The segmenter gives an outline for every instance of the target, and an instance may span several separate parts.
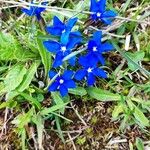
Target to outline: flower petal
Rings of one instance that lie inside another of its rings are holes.
[[[21,9],[23,13],[27,14],[29,16],[33,16],[34,14],[34,12],[30,9],[23,8]]]
[[[79,32],[71,32],[69,36],[69,43],[67,45],[68,49],[73,49],[77,43],[78,45],[82,40],[81,33]]]
[[[91,12],[95,12],[98,11],[98,7],[97,2],[96,0],[91,0],[90,3],[90,10]]]
[[[101,64],[104,65],[105,63],[105,61],[104,57],[100,54],[98,54],[97,57]]]
[[[71,66],[75,66],[76,61],[76,57],[75,56],[73,57],[68,60],[68,62]]]
[[[101,19],[105,24],[109,24],[108,25],[112,23],[113,17],[117,16],[117,12],[116,14],[115,12],[110,10],[111,11],[106,11],[101,15]]]
[[[65,29],[65,33],[64,31],[61,35],[61,39],[60,40],[63,45],[66,45],[69,41],[70,43],[69,38],[70,30],[69,29]]]
[[[42,19],[41,18],[41,14],[39,13],[37,13],[35,14],[38,20]]]
[[[86,56],[80,56],[79,59],[79,61],[78,61],[80,65],[84,66],[82,67],[87,67],[88,65],[87,59]]]
[[[56,55],[55,59],[53,63],[53,67],[56,68],[62,65],[63,63],[62,59],[63,59],[62,55],[56,54]]]
[[[100,12],[104,12],[106,8],[106,0],[101,0],[97,2],[98,4],[97,5],[99,6],[99,10]]]
[[[58,82],[54,82],[48,87],[48,91],[57,91],[58,85],[59,87],[59,83]]]
[[[51,34],[55,36],[61,36],[62,32],[62,29],[58,27],[46,27],[46,31],[50,34]]]
[[[72,80],[66,80],[68,81],[64,81],[66,82],[64,83],[67,88],[75,88],[76,86],[75,82]]]
[[[65,26],[63,22],[61,22],[61,20],[56,16],[54,16],[53,19],[53,25],[54,27],[58,27],[62,29],[63,31],[65,28]]]
[[[48,74],[50,79],[52,79],[57,73],[54,71],[50,70]]]
[[[98,46],[94,40],[90,40],[88,43],[88,50],[92,52],[93,52],[93,47],[98,47]]]
[[[103,69],[97,68],[93,70],[94,75],[102,78],[107,78],[107,74],[106,73]]]
[[[112,20],[108,18],[101,18],[101,21],[105,23],[106,25],[110,25],[112,22]]]
[[[97,55],[99,55],[99,52],[91,52],[89,53],[85,56],[84,56],[86,60],[86,64],[84,65],[87,69],[87,67],[91,67],[92,68],[97,66],[98,60]]]
[[[102,52],[106,52],[110,51],[114,49],[113,45],[107,42],[106,42],[102,44],[101,45],[100,50],[101,48]]]
[[[76,72],[74,77],[75,79],[80,81],[81,80],[86,76],[87,71],[84,69],[80,69],[82,70],[79,70]]]
[[[101,44],[102,32],[100,31],[96,31],[95,33],[94,31],[93,38],[94,42],[95,41],[97,45],[100,45]]]
[[[91,73],[89,73],[87,78],[87,82],[88,86],[90,86],[94,84],[95,82],[95,78],[93,74]]]
[[[64,85],[60,85],[60,88],[59,88],[61,96],[63,97],[67,95],[68,94],[68,90]]]
[[[65,70],[62,76],[65,80],[70,80],[72,77],[74,73],[73,71],[69,70]]]
[[[109,17],[107,18],[112,17],[116,17],[117,15],[117,13],[113,11],[109,10],[110,11],[106,11],[100,16],[103,18]]]
[[[43,43],[45,47],[49,52],[56,53],[60,50],[60,44],[58,42],[52,41],[48,40],[50,41],[44,41]]]
[[[78,19],[77,17],[75,18],[73,18],[69,19],[66,25],[66,27],[70,29],[71,32],[71,30],[76,23]]]

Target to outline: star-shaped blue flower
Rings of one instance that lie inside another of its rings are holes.
[[[63,58],[70,54],[77,44],[79,44],[82,40],[82,38],[80,32],[76,31],[78,32],[72,32],[70,35],[70,31],[72,30],[68,30],[70,28],[68,26],[66,30],[67,30],[67,33],[66,32],[61,34],[61,37],[60,42],[52,41],[53,40],[45,41],[43,43],[46,49],[50,52],[55,54],[55,59],[53,65],[54,68],[61,66],[63,63]],[[73,66],[75,65],[76,58],[75,56],[71,58],[68,61],[69,64]],[[52,31],[56,29],[54,27],[54,29]]]
[[[102,55],[102,53],[107,52],[114,49],[113,45],[107,42],[103,43],[101,41],[102,36],[102,32],[101,31],[97,31],[93,34],[93,38],[88,42],[88,51],[89,51],[87,55],[90,55],[90,57],[95,59],[95,61],[100,62],[103,66],[105,63],[105,61]]]
[[[80,42],[81,42],[81,38],[71,37],[69,38],[69,42],[66,44],[65,45],[63,39],[61,42],[51,41],[53,40],[45,41],[43,43],[46,49],[50,52],[55,54],[56,55],[55,58],[53,65],[54,68],[61,66],[63,63],[63,58],[70,54],[72,51],[72,50],[75,46],[77,44]],[[68,61],[69,64],[73,66],[75,65],[76,56],[75,58],[75,56],[71,58]]]
[[[79,63],[82,67],[83,65],[83,69],[81,69],[76,72],[74,77],[75,79],[80,81],[85,77],[87,78],[87,82],[88,86],[92,86],[95,82],[95,77],[97,76],[103,78],[107,78],[107,76],[106,72],[98,67],[97,68],[97,64],[94,58],[90,58],[90,54],[89,56],[81,56],[79,59]]]
[[[30,6],[29,9],[23,8],[22,11],[23,12],[29,16],[36,16],[39,21],[41,18],[41,14],[44,10],[45,11],[46,8],[35,6]],[[44,6],[48,4],[48,2],[43,2],[40,4]],[[32,0],[31,4],[36,4],[34,3],[33,2],[33,1]]]
[[[70,36],[74,37],[78,37],[81,38],[81,36],[80,32],[76,31],[75,32],[71,32],[72,30],[72,29],[76,23],[78,19],[77,18],[73,18],[69,19],[67,23],[66,24],[62,22],[61,21],[57,16],[54,16],[53,21],[53,26],[50,26],[46,27],[46,31],[50,34],[54,35],[55,36],[61,36],[61,41],[63,40],[65,44],[68,42],[68,37]]]
[[[74,88],[76,87],[75,83],[72,78],[74,73],[72,72],[74,71],[67,70],[65,71],[64,72],[62,76],[58,76],[53,83],[49,86],[48,90],[51,91],[60,91],[61,96],[63,97],[67,95],[68,93],[68,89],[70,88]],[[50,79],[52,79],[57,73],[53,71],[50,71],[49,74]]]
[[[107,12],[106,7],[106,0],[91,0],[90,10],[93,14],[91,16],[92,19],[95,20],[100,20],[106,24],[108,24],[108,25],[112,23],[112,19],[117,16],[117,13],[113,11],[109,10]]]

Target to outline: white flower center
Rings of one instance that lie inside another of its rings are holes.
[[[88,68],[87,70],[89,74],[90,73],[92,72],[92,68]]]
[[[61,78],[59,81],[60,84],[63,84],[64,82],[63,78],[62,80]]]
[[[65,33],[65,29],[61,32],[64,33]]]
[[[97,47],[93,47],[93,50],[94,52],[97,51]]]
[[[67,50],[65,46],[62,46],[61,49],[61,51],[65,52]]]
[[[101,15],[102,14],[98,12],[96,15],[98,16],[96,17],[100,17]]]

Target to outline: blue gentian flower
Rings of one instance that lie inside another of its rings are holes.
[[[73,33],[69,35],[69,31],[68,33],[68,37],[66,34],[62,34],[61,37],[60,42],[52,41],[53,40],[45,41],[43,43],[46,49],[50,52],[55,54],[55,59],[53,65],[54,68],[61,66],[63,63],[63,58],[70,54],[71,53],[73,48],[74,48],[76,44],[80,43],[82,40],[82,38],[80,32],[73,32]],[[68,61],[69,64],[73,66],[75,65],[76,58],[75,56],[71,58]]]
[[[102,53],[107,52],[114,49],[113,45],[107,42],[102,43],[101,40],[102,36],[102,32],[101,31],[97,31],[93,34],[93,38],[88,42],[88,49],[89,53],[86,55],[90,55],[90,57],[95,59],[95,61],[100,62],[103,66],[105,62],[105,61],[102,55]]]
[[[48,41],[44,41],[43,43],[46,49],[50,52],[55,54],[56,55],[55,58],[53,65],[54,68],[61,66],[63,63],[63,58],[70,54],[72,51],[72,50],[75,46],[77,44],[81,41],[81,38],[77,38],[71,37],[69,38],[69,42],[66,44],[63,43],[63,39],[60,43],[55,41],[50,40]],[[68,61],[69,64],[73,66],[75,65],[76,56],[75,58],[75,56],[71,58]]]
[[[96,20],[100,20],[106,24],[109,24],[107,25],[111,24],[112,20],[112,18],[116,17],[117,15],[117,13],[113,11],[109,10],[107,12],[106,7],[106,0],[91,0],[90,10],[93,14],[92,13],[91,17],[94,21]]]
[[[90,58],[90,54],[89,56],[81,56],[79,59],[79,64],[84,67],[76,72],[74,77],[75,79],[80,81],[81,80],[85,77],[87,78],[87,82],[88,86],[92,86],[95,82],[95,77],[97,76],[103,78],[107,78],[107,75],[104,70],[103,70],[98,67],[97,68],[97,63],[94,58]]]
[[[22,11],[23,12],[27,15],[30,16],[36,16],[39,21],[41,18],[41,12],[45,11],[46,8],[35,6],[30,6],[29,9],[23,8]],[[40,4],[44,6],[48,4],[48,2],[43,2]],[[32,0],[31,4],[36,4],[34,3],[33,2],[33,1]]]
[[[51,34],[55,36],[61,36],[61,40],[63,40],[65,44],[68,42],[68,37],[70,36],[75,37],[79,37],[79,39],[81,35],[80,32],[76,31],[74,32],[72,32],[71,33],[72,29],[76,23],[77,22],[77,18],[73,18],[69,19],[67,23],[65,24],[59,20],[60,19],[56,16],[54,16],[53,21],[53,26],[50,26],[46,27],[46,31],[50,34]]]
[[[53,83],[49,86],[48,90],[51,91],[60,91],[61,96],[63,96],[63,97],[67,95],[68,93],[68,89],[70,88],[74,88],[76,87],[75,83],[72,78],[74,73],[72,72],[74,71],[67,70],[65,71],[64,72],[62,76],[58,76]],[[57,73],[53,71],[50,71],[49,74],[50,79],[52,79]]]

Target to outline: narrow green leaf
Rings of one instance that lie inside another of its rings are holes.
[[[38,48],[42,61],[42,62],[44,66],[45,72],[45,76],[47,76],[49,69],[50,71],[51,63],[51,56],[49,52],[46,52],[48,51],[44,48],[43,44],[43,40],[42,40],[38,38],[37,39]]]
[[[93,87],[89,87],[91,88],[87,88],[87,93],[93,98],[100,101],[119,101],[121,98],[122,97],[118,94],[114,94],[108,91],[100,89]]]
[[[112,41],[113,44],[116,50],[129,62],[129,61],[138,69],[142,72],[143,72],[149,76],[150,76],[150,72],[145,69],[139,65],[139,64],[135,62],[133,58],[131,58],[128,54],[121,50],[119,46],[117,45],[115,41]]]
[[[82,87],[77,87],[73,89],[69,89],[69,93],[76,95],[83,96],[87,94],[87,91]]]
[[[125,12],[127,8],[128,8],[131,3],[132,0],[126,0],[125,4],[123,5],[122,12]]]
[[[23,128],[21,134],[22,147],[22,150],[26,150],[26,144],[25,146],[26,141],[25,143],[26,139],[26,132],[25,128]]]
[[[140,138],[136,138],[136,146],[138,150],[144,150],[144,146],[143,142]]]
[[[41,115],[47,115],[52,112],[56,111],[65,107],[68,103],[64,103],[62,104],[58,104],[53,106],[49,108],[45,108],[41,111]]]
[[[137,118],[135,119],[139,121],[141,125],[145,126],[149,126],[149,120],[148,119],[139,108],[135,106],[134,113],[134,117]]]
[[[54,100],[56,104],[63,104],[64,103],[63,100],[60,96],[58,92],[51,92],[51,95]]]
[[[17,89],[19,92],[22,92],[29,87],[30,84],[33,79],[34,76],[37,70],[38,65],[39,67],[39,62],[34,62],[31,66],[28,71],[25,75],[22,82],[21,83]]]
[[[138,63],[143,60],[143,59],[145,55],[146,54],[142,51],[138,51],[133,53],[130,52],[126,52],[125,55],[127,55],[133,60],[134,60],[135,63],[139,65]],[[126,59],[128,60],[128,65],[131,70],[134,71],[137,69],[140,69],[136,66],[138,65],[135,65],[130,59]]]
[[[38,56],[34,53],[29,50],[23,48],[21,44],[19,43],[20,41],[14,36],[9,33],[4,33],[0,32],[0,60],[8,61],[8,60],[12,61],[13,60],[18,61],[22,61],[20,62],[30,60],[37,59]]]
[[[118,104],[117,107],[116,105],[112,113],[112,116],[115,120],[119,115],[119,114],[123,112],[123,108],[122,104]]]
[[[37,117],[36,127],[37,127],[38,141],[39,149],[42,150],[43,148],[42,144],[43,138],[44,127],[44,123],[42,118],[39,114]]]
[[[9,92],[16,89],[20,84],[23,80],[24,75],[26,74],[27,70],[23,65],[17,64],[19,65],[16,65],[13,67],[11,69],[8,73],[4,81],[5,87],[5,88],[7,91],[8,92]]]
[[[57,116],[69,122],[73,122],[73,121],[57,113],[53,112],[50,113],[55,114],[53,115]]]
[[[59,93],[57,92],[51,92],[51,95],[53,99],[57,106],[57,104],[61,104],[59,105],[64,104],[63,100]],[[59,111],[63,114],[64,114],[65,109],[63,108]]]
[[[38,100],[29,95],[25,93],[19,92],[19,94],[25,98],[27,100],[32,103],[39,109],[41,108],[41,105],[38,101]]]
[[[59,135],[63,142],[64,143],[65,143],[65,139],[64,139],[62,130],[61,129],[60,122],[58,116],[55,116],[55,119],[57,128]]]

